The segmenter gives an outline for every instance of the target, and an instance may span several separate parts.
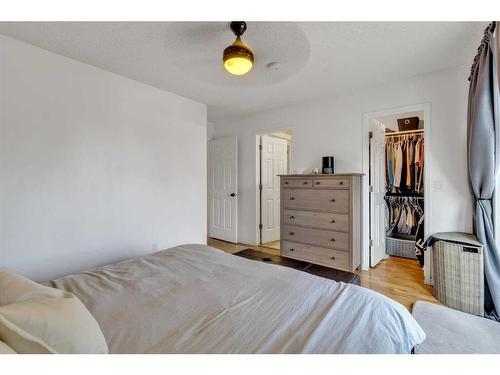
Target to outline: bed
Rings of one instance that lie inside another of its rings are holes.
[[[413,347],[425,340],[425,334],[416,321],[402,305],[380,294],[359,286],[337,282],[288,268],[254,261],[232,255],[205,245],[183,245],[149,255],[124,261],[51,281],[45,284],[73,293],[80,299],[95,318],[101,328],[111,353],[410,353]]]

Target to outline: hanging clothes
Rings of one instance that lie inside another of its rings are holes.
[[[422,141],[422,138],[418,138],[415,143],[414,160],[414,190],[418,192],[418,186],[419,170],[420,150],[420,145]]]
[[[422,193],[423,193],[424,189],[423,177],[424,163],[424,141],[422,138],[420,146],[420,156],[418,164],[419,166],[419,170],[418,187],[417,192]]]
[[[394,146],[395,161],[394,178],[394,187],[399,188],[401,183],[401,176],[403,164],[403,153],[402,144],[398,141]]]
[[[409,242],[409,246],[413,247],[419,261],[423,266],[424,226],[424,200],[423,196],[424,186],[424,140],[423,133],[417,132],[395,135],[387,134],[384,151],[386,159],[385,167],[386,175],[385,218],[386,237],[392,237],[395,241],[387,241],[385,246],[404,246],[396,240],[404,241],[408,247],[408,240],[415,243]],[[388,251],[389,254],[395,251]]]
[[[393,183],[394,183],[393,174],[394,173],[393,168],[392,152],[393,143],[391,142],[386,142],[385,144],[386,170],[386,176],[387,190],[392,189]]]
[[[424,148],[423,133],[416,134],[404,135],[395,138],[387,137],[384,148],[386,160],[385,166],[386,174],[386,191],[393,193],[423,193]]]
[[[405,141],[406,145],[406,186],[409,191],[411,188],[412,181],[411,166],[413,163],[413,157],[412,144],[411,140],[407,140]]]
[[[406,235],[416,235],[418,229],[418,225],[424,213],[423,208],[423,199],[419,197],[409,197],[385,196],[386,208],[386,235],[391,236],[395,236],[399,234]]]

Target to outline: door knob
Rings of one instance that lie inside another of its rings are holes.
[[[231,193],[230,195],[231,197],[235,197],[236,195],[236,193]]]

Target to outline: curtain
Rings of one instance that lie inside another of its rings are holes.
[[[494,223],[492,199],[495,190],[498,165],[496,154],[496,132],[500,131],[498,114],[499,88],[497,65],[497,52],[496,41],[493,36],[494,22],[493,27],[489,26],[486,30],[471,72],[468,108],[468,167],[470,186],[475,199],[475,209],[473,221],[475,234],[484,247],[485,293],[485,308],[487,313],[497,317],[500,310],[500,253],[494,238]]]

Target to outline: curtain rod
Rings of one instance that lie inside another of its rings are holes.
[[[479,46],[478,49],[476,56],[474,58],[470,74],[468,80],[471,81],[474,74],[478,65],[479,59],[483,51],[483,50],[488,43],[489,41],[489,35],[494,33],[494,32],[496,28],[496,21],[493,21],[485,28],[483,37]]]

